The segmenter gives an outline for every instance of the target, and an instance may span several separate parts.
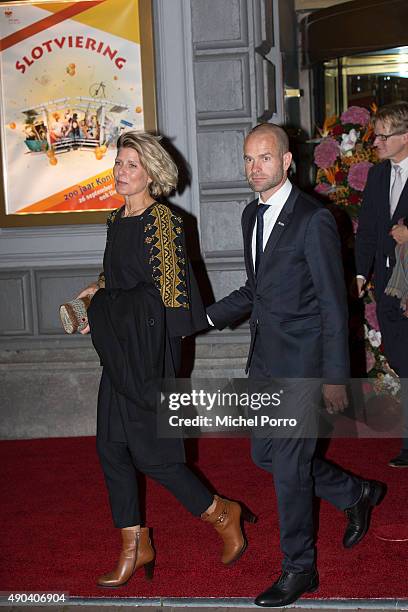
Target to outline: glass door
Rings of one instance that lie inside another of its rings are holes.
[[[351,105],[369,108],[372,103],[381,106],[395,101],[408,100],[408,46],[371,53],[344,57],[324,62],[323,67],[324,93],[324,109],[319,109],[319,116],[323,110],[323,115],[327,117],[340,113]]]

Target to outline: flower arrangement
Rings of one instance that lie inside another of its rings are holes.
[[[373,144],[374,134],[369,111],[363,107],[351,106],[340,115],[327,118],[319,132],[318,143],[314,151],[314,159],[317,169],[315,191],[324,196],[347,212],[351,218],[354,234],[357,230],[359,210],[369,170],[378,160]],[[365,301],[365,314],[364,331],[366,355],[366,370],[369,377],[375,379],[373,386],[377,394],[386,391],[395,396],[399,390],[399,383],[395,373],[388,364],[382,350],[381,337],[372,290],[369,288]],[[377,107],[373,105],[371,110],[375,113]]]
[[[360,107],[352,106],[345,111],[339,116],[334,116],[326,119],[320,133],[320,141],[314,152],[314,159],[318,168],[315,188],[318,193],[325,195],[331,200],[346,210],[355,221],[357,216],[367,178],[368,172],[371,166],[378,161],[375,148],[373,146],[373,129],[370,119],[370,114],[368,110]]]

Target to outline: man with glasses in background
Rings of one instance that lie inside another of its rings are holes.
[[[385,354],[390,365],[401,379],[401,399],[404,416],[404,428],[402,446],[400,454],[389,462],[390,467],[408,467],[408,387],[408,363],[408,314],[406,297],[408,289],[408,246],[398,250],[396,258],[396,246],[408,244],[408,183],[408,102],[397,102],[380,108],[374,119],[375,145],[381,163],[371,168],[364,193],[356,239],[357,288],[359,297],[363,296],[366,282],[373,268],[374,287],[377,311]]]

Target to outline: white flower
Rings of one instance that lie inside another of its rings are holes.
[[[365,323],[364,325],[364,338],[367,339],[368,339],[368,334],[369,330],[367,325]]]
[[[388,374],[385,374],[382,380],[382,386],[384,390],[388,390],[393,396],[397,395],[400,389],[400,384],[399,380],[395,377],[387,373]]]
[[[381,332],[373,329],[370,329],[368,333],[368,339],[372,347],[377,348],[381,345]]]
[[[342,141],[340,145],[340,150],[342,155],[346,155],[351,156],[356,143],[359,137],[360,133],[353,128],[348,134],[342,134]]]

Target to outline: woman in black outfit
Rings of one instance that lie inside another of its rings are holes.
[[[205,312],[186,256],[182,218],[175,214],[164,204],[156,202],[155,198],[168,195],[177,185],[177,168],[172,159],[159,142],[160,138],[144,133],[128,132],[121,135],[117,144],[118,150],[113,173],[117,192],[124,197],[124,205],[109,215],[107,241],[104,258],[104,270],[97,282],[84,289],[78,297],[93,295],[99,290],[129,290],[144,282],[153,285],[160,294],[164,309],[165,345],[162,371],[167,378],[176,375],[180,365],[181,337],[207,327]],[[121,529],[123,547],[117,566],[113,571],[98,578],[99,586],[115,587],[125,584],[136,570],[143,566],[147,578],[152,578],[155,554],[150,541],[148,528],[141,525],[136,473],[137,469],[163,484],[193,514],[213,524],[223,540],[222,562],[227,565],[237,560],[245,550],[246,544],[241,528],[242,509],[238,503],[212,495],[207,488],[186,465],[182,439],[158,439],[156,435],[156,413],[131,400],[116,389],[105,366],[98,396],[97,448],[109,495],[114,525]],[[143,363],[144,346],[136,348]],[[88,326],[82,333],[90,331]],[[93,333],[93,319],[90,315]]]

